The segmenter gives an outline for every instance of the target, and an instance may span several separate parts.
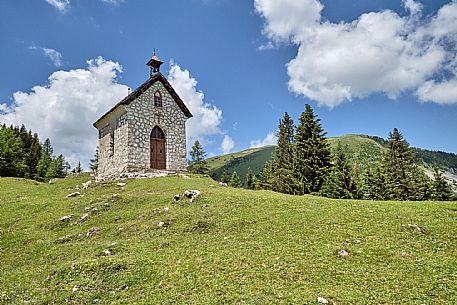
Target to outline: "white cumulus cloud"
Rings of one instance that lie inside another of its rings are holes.
[[[189,71],[172,62],[171,61],[168,79],[173,87],[181,98],[186,104],[193,116],[193,117],[188,120],[186,125],[187,131],[188,142],[191,143],[195,140],[203,140],[207,136],[216,135],[221,134],[220,125],[222,121],[222,111],[214,105],[205,102],[203,92],[196,89],[197,80],[191,76]]]
[[[457,103],[454,92],[449,89],[457,79],[454,59],[457,51],[457,1],[453,1],[440,8],[434,16],[421,18],[422,4],[413,0],[402,1],[409,13],[406,17],[389,10],[365,13],[350,22],[333,23],[322,19],[323,4],[317,0],[254,0],[255,10],[265,21],[263,34],[273,42],[291,42],[299,48],[297,54],[287,65],[287,72],[289,76],[289,90],[331,108],[354,98],[363,98],[373,93],[383,93],[393,100],[403,92],[414,92],[421,100],[448,104]],[[445,78],[437,79],[445,74]]]
[[[45,0],[47,3],[51,5],[57,9],[61,12],[66,12],[67,10],[70,5],[70,0]]]
[[[235,143],[233,139],[228,135],[224,135],[224,137],[221,144],[221,149],[224,155],[225,154],[229,154],[235,146]]]
[[[264,139],[256,139],[251,141],[250,143],[250,147],[252,148],[256,148],[265,146],[270,145],[276,145],[277,141],[277,138],[274,132],[269,132]]]
[[[62,65],[62,54],[56,50],[51,48],[41,47],[34,46],[30,46],[29,49],[34,50],[40,50],[45,57],[49,58],[55,67],[61,67]]]
[[[12,104],[0,104],[0,123],[19,125],[23,124],[34,132],[38,133],[42,142],[46,138],[50,138],[56,154],[63,154],[73,166],[80,160],[87,168],[89,159],[93,157],[98,142],[97,131],[91,124],[128,94],[128,87],[116,81],[117,75],[123,71],[119,63],[111,61],[99,57],[88,61],[86,69],[77,69],[66,71],[57,71],[51,74],[48,79],[48,84],[35,86],[28,92],[14,92]],[[208,136],[221,134],[219,127],[222,120],[222,111],[213,105],[204,102],[204,94],[196,89],[197,81],[191,77],[189,71],[181,69],[178,65],[172,64],[170,69],[169,80],[195,117],[188,121],[187,132],[188,140],[203,139]]]
[[[46,85],[33,87],[30,92],[14,92],[12,105],[0,104],[0,122],[17,125],[25,124],[26,127],[39,134],[41,141],[46,138],[50,138],[55,154],[63,154],[74,167],[79,160],[87,166],[89,159],[93,157],[98,142],[97,131],[92,125],[99,117],[127,94],[129,87],[116,83],[116,75],[122,71],[120,64],[98,57],[97,59],[89,60],[85,69],[78,69],[67,71],[59,71],[52,73],[48,79],[49,83]]]

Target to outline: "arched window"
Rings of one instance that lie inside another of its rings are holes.
[[[162,98],[161,94],[159,90],[157,90],[154,94],[154,106],[157,107],[162,107]]]
[[[165,137],[164,133],[160,127],[156,126],[155,126],[152,131],[151,134],[151,138],[154,139],[165,139]]]

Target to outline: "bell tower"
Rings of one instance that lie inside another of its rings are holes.
[[[160,67],[163,63],[157,56],[154,49],[154,52],[152,58],[148,61],[146,65],[150,67],[150,77],[157,73],[160,73]]]

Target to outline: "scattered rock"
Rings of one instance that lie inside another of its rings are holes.
[[[66,222],[72,219],[74,215],[75,214],[70,214],[72,215],[67,215],[60,218],[60,221],[65,222]]]
[[[426,234],[427,232],[428,231],[424,228],[423,228],[416,224],[403,224],[402,227],[421,234]]]
[[[338,251],[338,256],[341,257],[348,257],[349,255],[349,254],[346,250],[342,249]]]
[[[189,176],[182,174],[179,175],[184,179],[189,180],[187,179],[191,179]]]
[[[59,178],[53,178],[51,179],[50,179],[48,183],[51,184],[53,184],[59,180]]]
[[[123,187],[127,184],[125,183],[119,182],[121,183],[118,183],[115,185],[119,187]]]
[[[80,223],[87,221],[89,219],[89,215],[90,214],[86,213],[82,215],[79,220]]]
[[[109,249],[105,249],[104,251],[103,249],[102,255],[107,256],[112,255],[112,251]]]
[[[174,195],[174,199],[175,201],[179,201],[180,199],[180,195],[178,194],[176,195]]]
[[[80,194],[80,192],[73,192],[75,193],[71,193],[66,196],[67,198],[79,196]]]
[[[71,241],[73,239],[74,235],[67,235],[63,237],[61,237],[56,241],[59,243],[63,243]]]
[[[92,237],[96,234],[100,232],[100,228],[96,227],[91,228],[87,233],[86,236],[87,237],[89,238]]]
[[[89,189],[92,185],[92,181],[90,180],[82,184],[82,189],[84,190]]]
[[[221,182],[219,182],[219,185],[222,187],[227,187],[228,186],[227,183]]]
[[[326,298],[319,296],[318,296],[317,300],[319,304],[329,304],[329,302]]]
[[[184,197],[189,199],[192,204],[193,199],[194,199],[200,196],[201,192],[198,190],[186,190],[184,193]]]
[[[158,223],[158,227],[163,227],[165,224],[165,222],[161,221]]]
[[[163,210],[165,212],[167,212],[171,209],[169,207],[165,207]]]
[[[80,287],[77,285],[75,285],[72,290],[74,292],[78,291]]]
[[[210,187],[214,187],[216,186],[212,184],[210,185],[208,186]]]

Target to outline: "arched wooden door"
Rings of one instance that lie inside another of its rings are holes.
[[[153,128],[150,137],[150,167],[153,169],[166,169],[166,159],[165,140],[165,136],[162,130],[157,126]]]

